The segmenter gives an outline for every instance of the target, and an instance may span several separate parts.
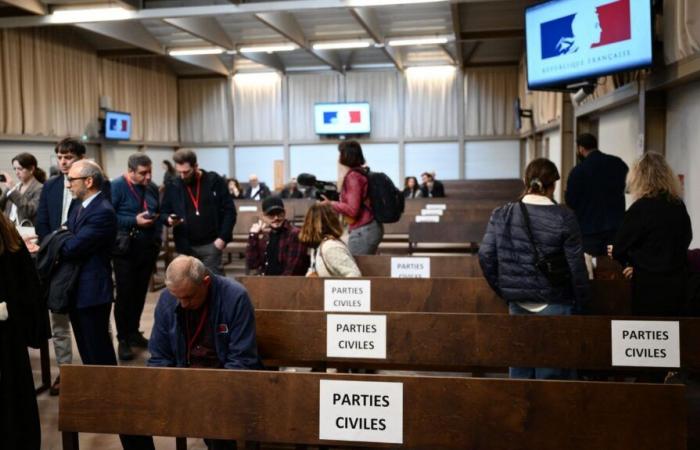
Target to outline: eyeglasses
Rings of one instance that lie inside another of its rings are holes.
[[[84,180],[92,177],[86,176],[82,177],[67,177],[66,180],[68,184],[72,184],[73,181],[78,180]]]

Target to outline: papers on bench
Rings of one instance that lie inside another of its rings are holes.
[[[611,320],[612,344],[612,366],[652,367],[675,368],[680,367],[680,337],[678,321],[653,321]]]
[[[386,347],[387,319],[386,315],[372,315],[328,314],[326,318],[327,322],[327,357],[352,358],[386,359]]]
[[[432,210],[446,210],[447,206],[446,204],[426,204],[425,207],[425,209]]]
[[[440,216],[431,216],[419,215],[415,217],[415,222],[418,223],[424,223],[428,222],[433,223],[439,223],[440,221]]]
[[[429,257],[391,257],[391,278],[430,278],[431,274]]]
[[[403,382],[380,382],[333,380],[319,380],[319,439],[324,440],[403,444]]]
[[[241,212],[257,212],[258,210],[257,206],[253,205],[242,205],[241,207],[240,205],[238,211]]]
[[[444,211],[440,209],[422,209],[421,211],[421,215],[424,216],[442,216],[444,213]]]

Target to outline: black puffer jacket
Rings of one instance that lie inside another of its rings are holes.
[[[523,219],[518,203],[510,203],[493,211],[479,252],[480,264],[485,277],[492,288],[507,302],[513,301],[543,303],[571,304],[580,309],[587,301],[589,288],[588,277],[583,255],[581,233],[574,213],[565,206],[525,204],[530,217],[532,232],[540,254],[549,254],[564,250],[572,276],[572,285],[556,288],[551,286],[549,282],[534,265],[535,256],[528,238]]]

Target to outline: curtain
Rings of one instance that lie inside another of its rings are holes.
[[[102,87],[101,94],[111,97],[113,109],[131,113],[132,117],[132,141],[173,142],[178,141],[177,77],[161,59],[156,57],[124,57],[111,59],[102,59]]]
[[[335,102],[339,101],[339,94],[341,75],[334,73],[288,75],[289,115],[289,138],[293,141],[320,141],[319,137],[314,132],[314,103]]]
[[[521,106],[521,109],[531,109],[535,128],[548,124],[561,118],[562,110],[562,102],[561,93],[540,91],[529,91],[527,86],[526,62],[524,56],[520,63],[518,89]],[[522,127],[520,131],[526,133],[532,130],[532,123],[530,119],[526,118],[522,118]]]
[[[663,6],[664,12],[663,16],[664,22],[663,26],[664,34],[664,47],[665,63],[670,64],[700,52],[700,2],[697,0],[664,0]]]
[[[16,30],[9,30],[5,29],[0,31],[0,133],[7,134],[22,134],[23,130],[21,88],[20,90],[21,82],[19,34]]]
[[[480,136],[511,135],[515,133],[514,103],[517,96],[518,86],[518,68],[491,68],[466,70],[464,78],[465,126],[465,134],[469,136]]]
[[[348,72],[345,79],[346,83],[346,101],[351,102],[370,102],[371,134],[373,139],[398,138],[399,134],[399,73],[395,71],[376,71],[374,72]]]
[[[406,84],[405,99],[405,137],[410,138],[440,138],[457,136],[458,132],[457,121],[458,98],[457,91],[457,71],[449,66],[438,70],[434,68],[410,68],[405,71]]]
[[[278,73],[266,73],[264,74],[238,74],[233,77],[233,122],[236,141],[242,142],[263,141],[275,141],[282,140],[284,136],[283,130],[284,124],[282,98],[282,79]]]
[[[180,137],[183,142],[228,142],[231,138],[228,105],[228,98],[230,92],[227,78],[219,77],[211,79],[182,79],[178,81],[179,107],[179,115]]]

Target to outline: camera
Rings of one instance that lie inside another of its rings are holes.
[[[339,193],[334,182],[323,181],[317,180],[313,174],[302,173],[297,176],[297,184],[304,187],[312,189],[316,199],[321,200],[323,195],[330,200],[335,201],[339,201]]]

